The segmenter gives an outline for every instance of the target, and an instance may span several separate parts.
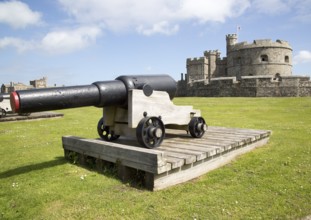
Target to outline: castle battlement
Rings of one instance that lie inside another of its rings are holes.
[[[217,56],[219,54],[220,56],[220,54],[219,50],[209,50],[207,51],[208,50],[204,51],[204,56],[208,56],[211,55]]]
[[[228,34],[227,33],[226,38],[237,38],[237,34]]]
[[[189,65],[196,64],[200,64],[206,62],[207,62],[207,61],[206,57],[196,57],[194,58],[188,58],[186,61],[188,66]]]
[[[290,45],[287,41],[281,40],[272,41],[271,39],[258,39],[260,40],[255,40],[251,43],[249,43],[246,41],[238,43],[231,45],[230,49],[228,52],[239,50],[243,50],[248,49],[265,47],[272,48],[282,48],[292,50],[291,46]]]
[[[198,61],[203,60],[206,58],[204,57],[195,57],[193,58],[187,58],[187,61]]]

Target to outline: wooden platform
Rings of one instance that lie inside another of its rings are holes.
[[[236,157],[252,150],[267,143],[271,133],[270,131],[262,130],[241,129],[218,127],[209,127],[203,138],[195,139],[189,136],[183,131],[170,130],[166,131],[166,137],[160,147],[155,149],[147,149],[138,146],[136,140],[132,139],[121,139],[116,142],[106,142],[101,140],[87,139],[71,136],[67,136],[63,137],[63,147],[65,151],[65,157],[72,159],[73,152],[79,159],[80,163],[84,163],[88,160],[92,159],[98,169],[106,162],[111,162],[115,164],[118,169],[120,178],[126,181],[131,180],[138,176],[142,179],[142,184],[147,188],[151,190],[159,190],[174,185],[185,182],[198,177],[229,162]]]
[[[37,113],[32,113],[29,115],[19,115],[15,113],[9,114],[8,114],[4,117],[0,118],[0,122],[16,121],[29,120],[34,120],[41,119],[52,118],[63,117],[64,115],[65,114],[54,112],[35,112]]]

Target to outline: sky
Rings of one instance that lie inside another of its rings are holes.
[[[154,74],[170,74],[176,81],[181,78],[181,73],[186,73],[186,59],[203,56],[205,50],[220,50],[222,57],[226,56],[226,43],[225,38],[226,34],[238,33],[239,42],[246,41],[250,43],[256,39],[271,39],[275,41],[279,39],[288,41],[293,49],[293,75],[311,76],[311,0],[159,0],[19,0],[7,1],[0,0],[0,85],[12,82],[20,82],[28,85],[30,80],[47,77],[49,86],[87,85],[97,81],[112,80],[121,75]]]

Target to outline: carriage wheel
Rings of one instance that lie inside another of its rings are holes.
[[[201,117],[194,117],[190,120],[189,127],[189,131],[192,137],[197,138],[201,138],[204,134],[207,129],[207,126],[204,119]]]
[[[112,141],[117,139],[121,136],[119,135],[115,135],[113,131],[111,131],[109,126],[105,126],[104,121],[104,120],[105,119],[101,118],[98,123],[97,128],[98,133],[101,138],[107,141]]]
[[[164,138],[165,134],[165,128],[163,123],[161,119],[157,117],[144,117],[139,123],[136,129],[136,136],[139,143],[143,146],[147,148],[154,148],[160,146]]]

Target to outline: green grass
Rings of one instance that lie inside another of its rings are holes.
[[[208,173],[194,180],[157,192],[152,192],[132,187],[119,181],[109,170],[102,174],[68,163],[63,157],[61,135],[73,135],[91,138],[97,138],[96,125],[102,111],[93,107],[59,111],[65,114],[64,118],[20,122],[10,122],[0,123],[0,219],[297,219],[311,214],[311,98],[177,98],[173,101],[179,105],[192,105],[200,110],[209,125],[272,130],[273,133],[268,144],[242,156],[228,165]]]

